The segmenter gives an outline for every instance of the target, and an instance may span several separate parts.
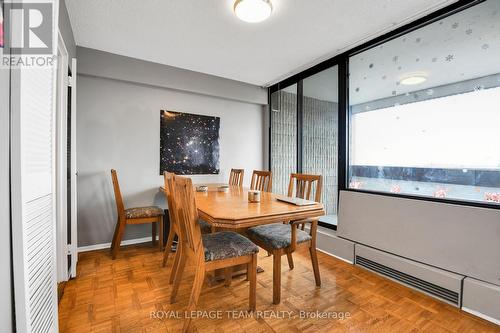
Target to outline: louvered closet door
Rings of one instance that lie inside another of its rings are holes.
[[[17,332],[35,333],[58,332],[57,314],[56,231],[54,202],[55,198],[54,174],[55,162],[54,150],[55,128],[55,70],[50,67],[12,69],[12,148],[12,222],[15,302]]]

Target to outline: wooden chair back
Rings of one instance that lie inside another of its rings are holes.
[[[173,201],[174,200],[172,194],[173,180],[175,175],[176,174],[165,171],[164,174],[164,182],[165,194],[167,202],[169,218],[170,223],[174,225],[175,229],[177,227],[176,222],[177,224],[176,217],[176,212],[174,208],[173,208],[175,204]]]
[[[229,185],[234,186],[240,186],[240,188],[243,184],[244,173],[244,169],[231,169],[229,181]]]
[[[272,172],[270,171],[262,171],[254,170],[252,174],[251,184],[250,188],[252,189],[250,190],[257,190],[267,192],[271,192],[272,190]]]
[[[295,197],[308,200],[312,200],[311,197],[312,192],[315,192],[314,201],[321,202],[322,182],[322,176],[318,175],[302,174],[292,173],[290,177],[290,181],[288,191],[288,196],[291,197],[296,196]],[[294,194],[294,186],[295,188],[295,196]]]
[[[116,206],[119,219],[124,220],[125,220],[125,209],[122,197],[118,180],[117,173],[115,169],[112,169],[111,172],[112,180],[114,191]]]
[[[201,235],[201,229],[198,223],[198,213],[196,205],[192,182],[190,178],[182,177],[175,175],[172,182],[171,192],[173,200],[172,201],[174,207],[180,234],[181,241],[187,246],[187,248],[194,252],[195,257],[204,256],[204,250]]]

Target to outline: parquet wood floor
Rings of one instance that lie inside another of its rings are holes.
[[[248,305],[248,283],[243,276],[234,280],[229,288],[221,284],[210,287],[205,283],[200,299],[199,309],[214,312],[203,312],[205,316],[221,310],[220,318],[193,318],[191,332],[415,332],[500,332],[500,327],[365,270],[318,252],[323,285],[320,289],[316,289],[308,255],[305,251],[294,254],[295,270],[289,271],[286,260],[282,262],[282,301],[280,305],[272,306],[272,257],[267,257],[265,251],[261,251],[257,263],[266,271],[257,275],[257,307],[260,317],[234,318],[244,315]],[[182,316],[188,301],[193,275],[193,266],[188,267],[175,304],[169,305],[170,286],[168,280],[173,259],[169,261],[167,267],[162,267],[162,253],[147,243],[122,248],[116,260],[111,260],[110,250],[80,253],[78,267],[78,277],[67,283],[59,307],[59,332],[179,332],[182,327],[182,319],[165,317],[178,313]],[[341,320],[333,318],[305,319],[299,316],[301,310],[325,312],[331,316],[341,312],[351,317]],[[284,312],[279,313],[284,318],[277,318],[270,311],[291,311],[291,318]]]

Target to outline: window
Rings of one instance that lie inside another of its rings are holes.
[[[500,1],[490,0],[353,56],[349,60],[350,73],[349,80],[349,154],[348,187],[353,189],[478,202],[500,203],[500,67]]]
[[[273,192],[286,195],[290,178],[290,173],[322,174],[323,182],[321,200],[325,207],[326,215],[320,218],[321,225],[336,226],[337,222],[338,180],[338,120],[339,116],[338,107],[338,66],[332,66],[282,89],[278,89],[271,94],[271,170],[273,174]]]
[[[284,89],[279,90],[271,95],[271,170],[273,174],[273,192],[276,193],[286,195],[290,177],[290,173],[297,172],[297,83]]]
[[[327,215],[319,219],[321,223],[333,225],[337,225],[338,170],[337,156],[338,146],[338,66],[334,66],[303,80],[302,115],[302,172],[309,174],[318,174],[323,176],[323,185],[321,197]]]

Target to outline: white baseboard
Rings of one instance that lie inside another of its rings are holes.
[[[333,257],[340,260],[350,264],[354,264],[353,262],[348,260],[335,255],[322,249],[317,247],[317,251],[321,252],[325,254]]]
[[[317,240],[317,250],[323,253],[350,264],[354,264],[353,262],[344,258],[338,256],[321,248],[321,244]],[[331,237],[335,235],[335,231],[328,229],[324,227],[318,227],[317,232],[318,233],[322,234],[328,237]],[[306,225],[305,231],[309,232],[309,229]]]
[[[107,243],[104,243],[85,246],[78,247],[78,253],[91,251],[105,249],[109,249],[111,246],[111,242]],[[128,245],[138,244],[142,243],[151,242],[151,237],[143,237],[145,238],[141,238],[126,240],[121,241],[121,246]],[[158,235],[156,239],[158,240]]]
[[[462,310],[469,313],[473,315],[481,318],[491,322],[497,325],[500,325],[500,320],[489,316],[477,311],[464,307],[462,307]]]

